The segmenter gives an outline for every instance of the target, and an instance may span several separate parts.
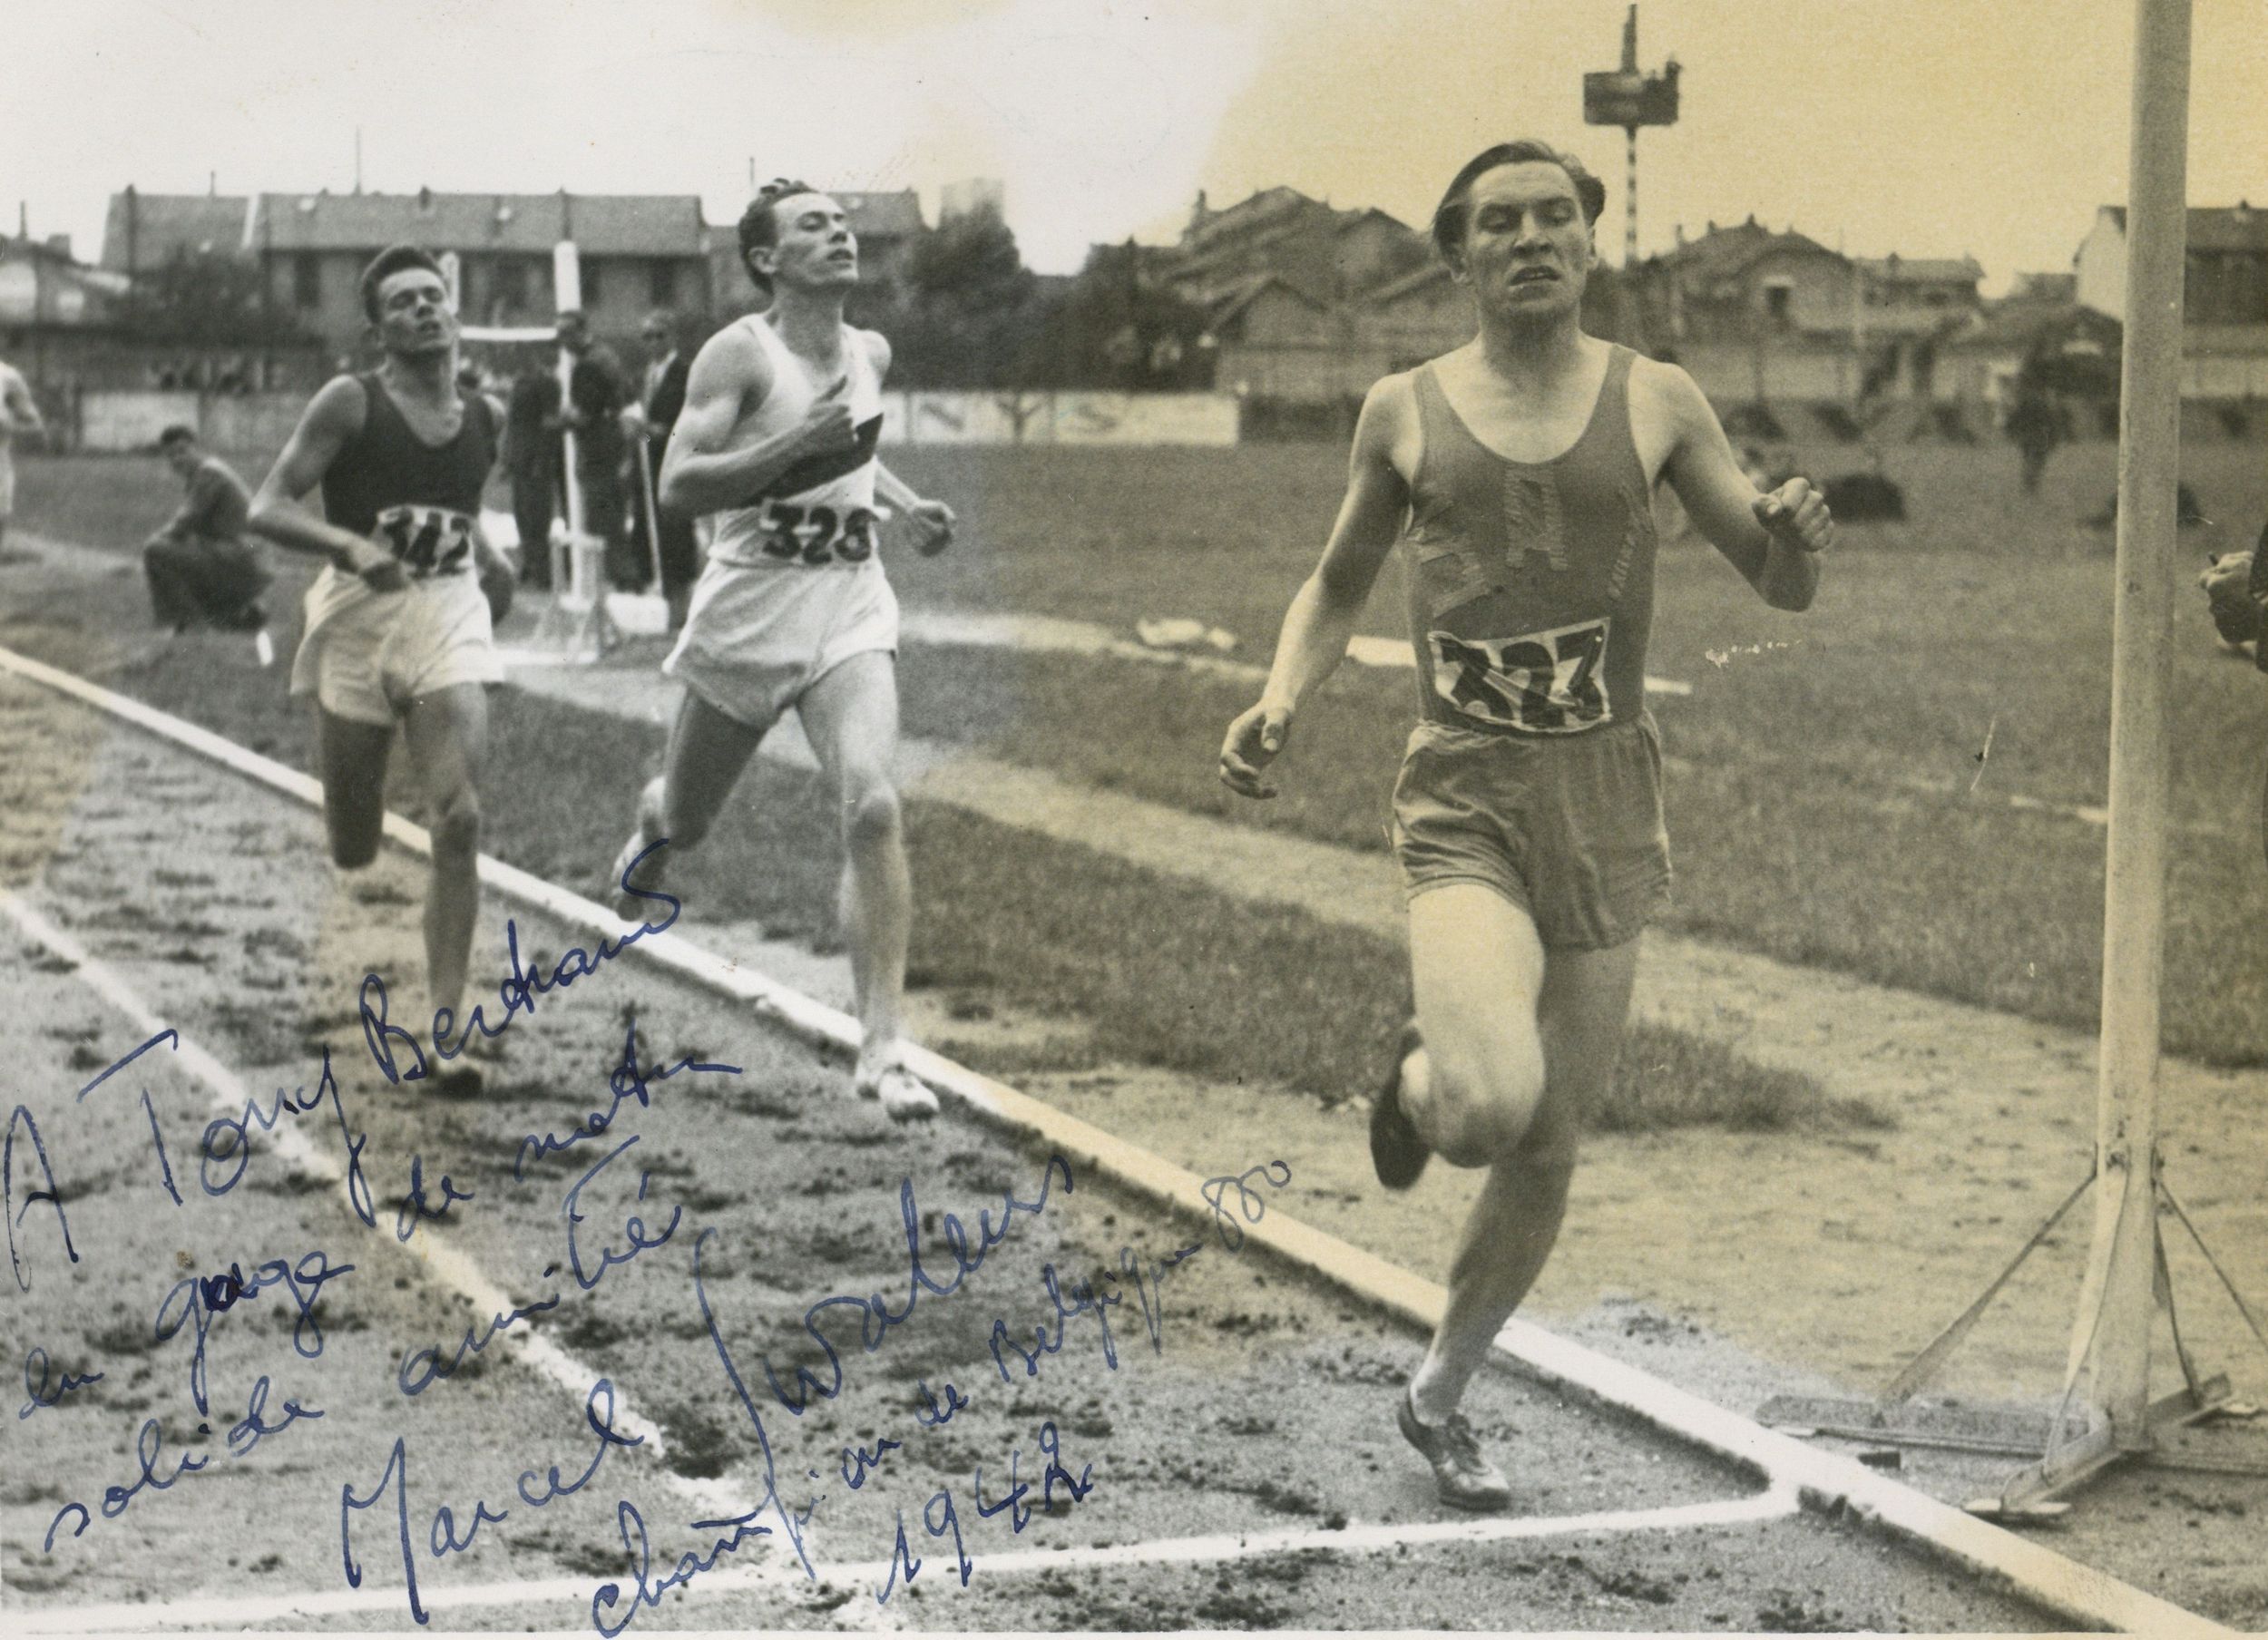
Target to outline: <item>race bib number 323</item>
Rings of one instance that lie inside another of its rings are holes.
[[[1572,733],[1597,726],[1611,710],[1602,671],[1611,622],[1599,619],[1510,639],[1473,640],[1434,630],[1427,635],[1434,689],[1459,715],[1494,726],[1534,733]]]

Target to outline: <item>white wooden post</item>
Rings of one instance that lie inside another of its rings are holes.
[[[2129,1450],[2146,1446],[2156,1250],[2156,1100],[2159,1070],[2173,603],[2175,593],[2186,193],[2185,170],[2191,0],[2137,0],[2123,350],[2106,912],[2098,1098],[2097,1225],[2071,1355],[2091,1367],[2094,1401],[2109,1417],[2112,1446]]]

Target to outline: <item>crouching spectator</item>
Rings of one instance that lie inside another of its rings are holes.
[[[266,625],[266,611],[259,600],[272,581],[260,550],[245,533],[250,497],[241,481],[222,460],[204,453],[191,429],[179,425],[165,429],[159,441],[164,460],[184,482],[186,495],[177,513],[143,547],[142,553],[156,623],[180,633],[201,625],[234,631],[259,631]]]

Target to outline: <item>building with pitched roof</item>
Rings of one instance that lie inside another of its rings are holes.
[[[252,200],[242,195],[144,194],[130,185],[109,200],[99,266],[131,279],[177,257],[249,254],[251,247],[247,233]]]
[[[261,193],[251,201],[246,247],[263,267],[269,301],[343,352],[351,351],[367,327],[357,288],[361,270],[375,253],[393,243],[410,242],[456,260],[460,311],[468,323],[507,326],[544,325],[557,310],[552,262],[554,246],[571,239],[578,248],[581,305],[595,334],[616,340],[634,336],[644,314],[662,307],[705,314],[711,308],[709,233],[697,196],[438,193],[424,188],[412,194]]]
[[[1785,401],[1849,404],[1873,396],[1930,398],[1940,344],[1967,327],[1979,310],[1982,268],[1971,259],[1853,259],[1794,229],[1773,230],[1750,218],[1742,223],[1705,230],[1642,264],[1634,283],[1640,347],[1679,362],[1719,405]]]
[[[463,193],[276,193],[239,196],[146,195],[129,188],[111,199],[102,264],[132,278],[177,257],[221,254],[247,257],[261,267],[265,297],[278,316],[319,337],[335,356],[356,353],[367,329],[357,290],[360,273],[373,254],[391,244],[408,241],[456,259],[462,315],[475,324],[539,325],[553,317],[552,249],[565,238],[578,243],[582,306],[600,335],[627,338],[646,312],[663,306],[704,315],[712,308],[708,230],[697,196]]]
[[[2190,398],[2240,399],[2268,397],[2268,211],[2241,200],[2232,208],[2191,207],[2187,212],[2184,303],[2183,395]],[[2124,207],[2104,206],[2074,256],[2075,297],[2082,306],[2123,321],[2126,292],[2126,212]]]
[[[122,307],[128,283],[122,275],[78,262],[65,234],[39,239],[27,235],[0,236],[0,355],[23,372],[51,413],[56,406],[49,389],[125,375],[130,366],[117,362],[126,350],[122,335]]]

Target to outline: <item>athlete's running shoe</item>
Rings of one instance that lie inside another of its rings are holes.
[[[504,1068],[506,1048],[501,1036],[492,1037],[476,1028],[467,1028],[455,1054],[445,1061],[436,1055],[428,1064],[427,1075],[422,1084],[436,1097],[457,1099],[479,1098],[485,1093],[489,1078]]]
[[[637,825],[614,860],[597,897],[625,920],[642,923],[655,904],[623,889],[623,876],[660,835],[663,781],[658,777],[640,792]],[[663,876],[663,861],[659,854],[649,856],[638,871],[640,886],[650,891],[660,888]]]
[[[1400,1098],[1403,1062],[1422,1044],[1414,1019],[1405,1023],[1395,1048],[1393,1059],[1385,1083],[1374,1099],[1370,1121],[1370,1145],[1374,1170],[1381,1183],[1390,1189],[1407,1189],[1415,1183],[1426,1166],[1430,1153],[1403,1108]]]
[[[1397,1421],[1402,1433],[1427,1461],[1432,1470],[1440,1500],[1454,1508],[1475,1512],[1501,1511],[1509,1506],[1512,1495],[1503,1473],[1482,1454],[1468,1421],[1461,1413],[1453,1413],[1441,1425],[1428,1425],[1418,1419],[1407,1390],[1399,1403]]]
[[[862,1068],[855,1076],[855,1090],[859,1098],[879,1100],[886,1115],[898,1121],[922,1120],[935,1117],[941,1106],[934,1092],[897,1061],[871,1071]]]

